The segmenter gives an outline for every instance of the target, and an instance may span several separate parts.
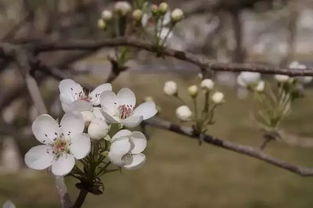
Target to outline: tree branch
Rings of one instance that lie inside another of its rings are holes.
[[[51,41],[38,43],[34,47],[35,52],[39,53],[56,51],[79,50],[97,50],[101,48],[108,47],[128,46],[148,51],[154,53],[158,53],[164,56],[173,57],[178,59],[184,61],[191,63],[207,70],[220,71],[225,71],[238,72],[245,71],[258,72],[266,74],[283,74],[291,76],[313,76],[313,68],[311,67],[304,69],[295,69],[281,68],[277,67],[258,64],[248,63],[219,63],[215,61],[199,55],[195,55],[188,52],[165,48],[159,52],[153,44],[134,39],[124,38],[116,38],[114,39],[108,39],[100,41],[85,40],[67,41],[69,42],[61,41]]]
[[[209,144],[216,146],[248,156],[258,159],[282,169],[284,169],[302,176],[313,176],[313,168],[309,168],[295,165],[283,160],[276,158],[265,153],[259,150],[249,146],[237,144],[230,141],[224,140],[208,135],[202,134],[198,135],[194,132],[192,128],[178,125],[156,118],[145,121],[146,124],[155,127],[168,130],[182,135],[188,136],[195,139],[201,140]]]

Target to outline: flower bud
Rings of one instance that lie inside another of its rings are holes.
[[[212,99],[213,103],[218,104],[222,104],[220,103],[224,102],[224,94],[221,92],[216,92],[212,95]]]
[[[105,30],[106,28],[106,23],[103,19],[99,19],[97,23],[99,29]]]
[[[182,121],[189,121],[191,119],[192,113],[192,112],[188,106],[184,105],[181,106],[176,109],[176,116]]]
[[[176,23],[182,20],[184,16],[183,11],[180,9],[174,9],[171,14],[171,18],[174,23]]]
[[[198,95],[198,87],[195,85],[191,85],[193,86],[188,87],[188,92],[190,96],[194,98],[195,97]]]
[[[265,88],[265,83],[262,79],[261,81],[259,81],[255,88],[255,91],[259,92],[263,92]]]
[[[151,6],[151,11],[153,15],[159,14],[158,13],[158,6],[154,4]]]
[[[261,77],[261,74],[257,72],[241,72],[237,78],[237,81],[240,86],[245,87],[249,86],[253,84],[257,84]]]
[[[303,84],[307,84],[311,82],[313,79],[313,77],[309,76],[303,76],[295,78],[301,83]]]
[[[123,16],[127,15],[131,10],[132,9],[130,4],[126,1],[120,1],[116,2],[114,7],[114,11]]]
[[[98,119],[96,118],[91,121],[88,127],[88,133],[91,138],[97,140],[104,138],[107,134],[109,130],[109,126],[107,124],[104,120]]]
[[[153,97],[149,96],[145,97],[144,100],[145,102],[149,101],[154,102],[154,101]]]
[[[173,96],[177,95],[177,86],[176,82],[172,81],[167,81],[164,85],[164,86],[163,90],[166,95]]]
[[[139,22],[140,21],[141,21],[143,14],[142,10],[138,9],[137,9],[133,11],[132,16],[134,20]]]
[[[206,79],[202,80],[202,81],[200,85],[202,89],[210,91],[211,90],[214,88],[214,82],[210,79]]]
[[[111,20],[113,15],[112,16],[112,12],[108,10],[104,10],[104,12],[103,10],[101,15],[103,20],[106,21],[110,21]]]
[[[168,10],[169,7],[167,3],[166,2],[162,2],[159,6],[159,11],[163,14],[165,14]]]
[[[278,75],[274,75],[274,79],[279,82],[284,83],[288,82],[291,78],[287,75],[276,74]]]
[[[95,120],[95,116],[93,112],[89,111],[83,111],[81,112],[84,122],[86,123],[84,124],[89,124],[94,118]]]

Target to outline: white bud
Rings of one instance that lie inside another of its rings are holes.
[[[88,127],[88,133],[91,138],[97,140],[104,138],[107,134],[109,130],[109,127],[105,121],[97,118],[91,121]]]
[[[257,72],[241,72],[237,78],[237,83],[241,86],[246,87],[253,84],[257,84],[261,77],[261,74]]]
[[[141,20],[143,16],[143,12],[141,11],[143,10],[137,9],[133,11],[132,16],[135,21],[141,21]]]
[[[220,104],[220,103],[224,102],[224,94],[221,92],[215,92],[212,96],[212,101],[216,104]]]
[[[103,20],[106,21],[110,21],[111,20],[113,15],[112,16],[112,12],[108,10],[104,10],[104,12],[103,10],[101,15]]]
[[[202,80],[202,81],[200,85],[202,89],[207,90],[212,90],[214,87],[214,82],[210,79],[206,79]]]
[[[159,11],[163,14],[165,14],[168,10],[169,7],[167,3],[166,2],[162,2],[159,6]]]
[[[131,10],[132,9],[130,4],[126,1],[119,1],[115,3],[114,10],[119,14],[123,16],[127,15]]]
[[[313,77],[309,76],[303,76],[295,78],[301,83],[303,84],[307,84],[311,82],[313,79]]]
[[[308,68],[304,65],[299,63],[300,62],[295,61],[293,62],[289,65],[290,70],[291,69],[305,69]]]
[[[177,94],[177,86],[176,82],[172,81],[167,81],[164,85],[164,86],[163,90],[166,95],[173,96]]]
[[[93,112],[89,111],[83,111],[81,112],[84,122],[85,120],[85,124],[86,124],[90,123],[94,118],[95,120],[95,116]]]
[[[171,14],[171,17],[172,21],[176,23],[177,22],[181,21],[183,19],[184,15],[183,11],[180,9],[174,9]]]
[[[261,81],[259,81],[255,88],[256,91],[259,92],[263,92],[265,88],[265,83],[262,79]]]
[[[188,87],[188,92],[191,97],[196,97],[198,94],[198,86],[196,85],[191,85],[193,86]]]
[[[180,120],[185,121],[189,121],[191,119],[192,113],[192,112],[188,106],[184,105],[181,106],[176,109],[176,115]]]
[[[276,74],[278,75],[274,75],[274,79],[279,82],[284,83],[288,82],[291,78],[287,75]]]
[[[97,25],[99,29],[104,29],[102,30],[106,29],[106,23],[103,19],[99,19],[97,23]]]
[[[144,98],[144,101],[147,101],[145,102],[149,101],[154,102],[154,101],[153,97],[149,96],[148,96]]]

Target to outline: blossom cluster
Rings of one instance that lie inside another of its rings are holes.
[[[75,166],[75,159],[80,160],[85,165],[91,161],[100,165],[108,160],[114,165],[128,169],[134,169],[140,167],[145,161],[145,156],[142,152],[146,149],[147,141],[145,135],[138,131],[132,131],[124,128],[133,128],[138,126],[141,122],[154,116],[157,112],[154,102],[148,101],[141,104],[136,107],[136,97],[133,91],[127,88],[120,89],[117,94],[113,92],[111,84],[106,83],[99,86],[89,93],[86,93],[81,85],[70,79],[66,79],[59,82],[60,99],[62,108],[65,113],[59,122],[47,114],[39,115],[32,124],[32,130],[35,137],[41,144],[30,149],[25,156],[25,162],[27,166],[33,169],[40,170],[51,168],[52,174],[62,176],[70,173],[73,169],[79,170],[78,166]],[[82,174],[81,169],[78,173]],[[88,169],[84,166],[84,170]],[[102,143],[105,143],[104,148]]]
[[[176,98],[181,104],[176,110],[176,115],[179,120],[183,122],[187,122],[190,121],[194,123],[194,127],[197,132],[201,133],[207,131],[208,125],[212,125],[214,122],[214,115],[216,108],[224,102],[224,95],[222,92],[214,90],[214,82],[210,79],[207,78],[202,80],[198,86],[197,84],[189,86],[186,91],[187,91],[192,100],[193,111],[189,106],[182,98],[179,92],[178,87],[176,82],[172,81],[168,81],[164,84],[163,91],[166,95]],[[203,101],[204,101],[203,105],[199,105],[198,100],[202,93],[204,97]],[[200,92],[199,88],[201,88],[203,93]]]

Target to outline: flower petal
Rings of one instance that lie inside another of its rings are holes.
[[[116,139],[111,145],[110,150],[108,156],[111,162],[116,165],[120,166],[124,165],[124,163],[122,159],[122,157],[128,153],[131,147],[131,144],[128,138],[126,137],[121,137],[123,138]]]
[[[123,137],[131,136],[132,134],[132,132],[126,129],[123,129],[119,131],[112,137],[112,141],[114,141],[116,139]]]
[[[143,118],[142,116],[137,116],[133,115],[121,121],[121,123],[125,126],[129,128],[133,128],[137,126],[142,122]]]
[[[70,151],[74,156],[77,159],[81,159],[85,157],[89,154],[91,145],[90,137],[86,134],[77,134],[71,136],[71,143],[69,147]]]
[[[77,100],[75,101],[70,104],[69,103],[69,108],[70,110],[68,111],[76,111],[80,112],[85,111],[91,111],[93,106],[92,105],[91,103],[84,100]],[[63,110],[66,112],[69,112],[67,111]]]
[[[105,118],[106,122],[111,123],[119,123],[120,121],[119,117],[114,116],[104,111],[102,113]]]
[[[141,104],[134,110],[133,115],[138,116],[143,116],[143,120],[144,120],[148,119],[152,117],[157,113],[157,109],[155,103],[151,101],[146,101],[148,102],[145,102]]]
[[[118,99],[119,105],[128,105],[134,107],[136,104],[136,98],[134,92],[128,88],[123,88],[117,93],[117,97]]]
[[[112,85],[109,83],[104,84],[100,85],[93,90],[89,95],[89,96],[91,99],[91,103],[94,105],[99,105],[100,103],[100,96],[102,92],[107,91],[112,91]]]
[[[32,147],[25,155],[25,156],[24,160],[26,165],[30,168],[38,170],[42,170],[48,168],[52,164],[54,157],[54,153],[53,155],[51,146],[47,145],[37,145],[39,146]]]
[[[105,120],[105,118],[102,112],[102,109],[98,107],[94,107],[93,109],[93,113],[96,118],[103,120]]]
[[[56,120],[53,119],[50,115],[46,114],[42,114],[36,118],[32,125],[32,130],[34,135],[38,141],[45,144],[49,144],[53,143],[53,140],[58,137],[61,133],[61,131],[58,124]]]
[[[68,103],[68,104],[78,99],[79,97],[79,95],[84,95],[84,93],[83,89],[80,84],[70,79],[65,79],[61,81],[60,81],[59,85],[60,97],[61,102]]]
[[[124,162],[128,164],[122,166],[127,169],[132,170],[136,169],[142,166],[145,162],[146,158],[144,154],[140,153],[138,154],[130,155],[126,155],[129,156],[124,158]]]
[[[100,99],[101,106],[103,111],[112,115],[118,114],[118,107],[119,105],[117,97],[114,92],[110,91],[105,91],[101,94]]]
[[[63,117],[60,123],[61,128],[64,135],[72,135],[82,133],[84,129],[85,124],[82,116],[81,113],[75,112],[71,113],[66,113]]]
[[[75,160],[73,155],[69,154],[62,154],[52,165],[52,172],[54,175],[63,176],[68,174],[73,168],[75,164]]]
[[[130,143],[131,141],[132,147],[130,153],[135,154],[142,153],[147,146],[147,140],[145,136],[142,132],[136,131],[134,131],[131,136],[130,139]]]

